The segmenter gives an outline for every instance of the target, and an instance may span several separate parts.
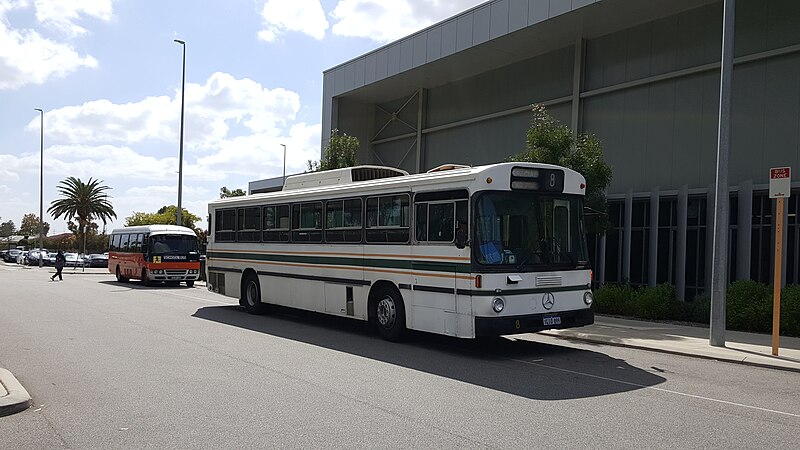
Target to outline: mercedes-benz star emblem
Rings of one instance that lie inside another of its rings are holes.
[[[546,310],[550,310],[554,305],[555,301],[554,294],[550,292],[548,292],[543,295],[542,300],[542,305]]]

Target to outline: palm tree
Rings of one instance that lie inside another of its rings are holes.
[[[87,183],[82,182],[79,178],[69,177],[59,183],[58,189],[63,198],[53,201],[48,209],[49,213],[56,219],[64,215],[67,220],[77,219],[78,224],[77,233],[77,238],[83,240],[83,254],[86,250],[85,235],[90,224],[96,219],[101,219],[105,225],[109,219],[117,217],[105,191],[112,189],[107,186],[101,185],[102,180],[94,180],[90,177]]]

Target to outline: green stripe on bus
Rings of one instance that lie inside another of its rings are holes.
[[[415,270],[437,272],[460,273],[470,273],[472,267],[468,264],[463,264],[444,262],[411,261],[395,259],[379,259],[344,257],[327,257],[319,256],[287,255],[252,253],[220,252],[208,252],[208,258],[233,259],[240,259],[255,261],[315,264],[337,266],[348,266],[378,268]]]

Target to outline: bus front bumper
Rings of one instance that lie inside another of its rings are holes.
[[[594,315],[591,309],[567,311],[549,313],[498,317],[475,317],[475,336],[494,336],[542,331],[552,329],[562,329],[589,325],[594,323]]]

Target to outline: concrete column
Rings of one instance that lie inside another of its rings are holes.
[[[648,285],[652,287],[657,284],[658,254],[658,235],[659,229],[658,225],[659,213],[659,194],[660,188],[656,185],[651,192],[650,203],[649,249],[648,254],[649,255],[648,268]]]
[[[682,185],[679,191],[677,201],[677,223],[675,281],[677,297],[679,301],[685,301],[686,273],[686,256],[687,234],[688,202],[688,185]]]
[[[573,137],[577,137],[580,129],[580,94],[582,90],[583,76],[584,69],[585,41],[583,38],[577,38],[574,47],[574,63],[573,78],[572,101],[571,124]]]
[[[704,253],[704,293],[709,294],[711,291],[711,281],[713,265],[713,226],[715,211],[715,186],[711,184],[708,188],[707,196],[705,244]]]
[[[736,265],[736,279],[741,280],[750,279],[751,273],[751,251],[752,229],[753,189],[753,185],[752,180],[746,180],[739,185],[737,204],[738,208],[737,225],[737,240],[736,244],[737,248]]]
[[[622,274],[621,278],[625,281],[630,281],[630,258],[631,250],[632,218],[632,206],[633,194],[630,188],[626,193],[624,204],[625,205],[624,216],[622,267]]]
[[[417,131],[416,140],[416,165],[417,173],[420,173],[424,171],[423,155],[424,149],[424,138],[422,131],[426,123],[427,99],[427,89],[420,89],[418,93]]]

